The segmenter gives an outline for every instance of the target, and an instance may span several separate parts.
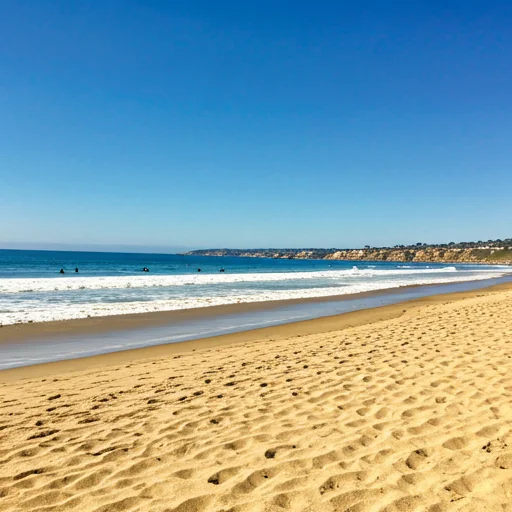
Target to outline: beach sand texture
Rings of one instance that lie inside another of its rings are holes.
[[[512,511],[512,291],[497,291],[420,306],[402,305],[406,311],[396,318],[330,332],[251,341],[97,368],[0,383],[0,511],[152,511],[355,511]]]

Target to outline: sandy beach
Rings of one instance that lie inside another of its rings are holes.
[[[0,371],[0,511],[149,511],[153,512],[234,511],[501,511],[512,510],[512,286],[508,284],[471,292],[423,298],[408,303],[213,338],[11,370]]]

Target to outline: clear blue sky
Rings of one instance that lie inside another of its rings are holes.
[[[503,238],[512,236],[512,3],[507,1],[379,1],[370,2],[316,1],[141,1],[0,0],[0,242],[15,244],[125,244],[145,246],[232,247],[338,247]]]

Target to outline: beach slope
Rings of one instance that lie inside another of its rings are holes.
[[[248,511],[512,511],[512,290],[475,293],[462,299],[446,297],[426,305],[404,305],[401,314],[380,321],[329,331],[248,340],[229,345],[212,346],[130,361],[77,371],[59,373],[57,363],[47,376],[5,380],[0,386],[0,509],[4,511],[149,511],[153,512]]]

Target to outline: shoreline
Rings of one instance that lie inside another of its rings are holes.
[[[242,314],[256,312],[263,312],[289,306],[337,302],[344,302],[352,300],[399,294],[421,287],[426,289],[438,286],[445,286],[474,283],[484,283],[486,280],[479,280],[442,283],[418,284],[347,294],[293,299],[275,300],[227,304],[175,310],[122,314],[41,322],[32,322],[0,325],[0,345],[21,343],[32,340],[42,340],[64,335],[93,335],[155,327],[163,327],[178,322],[191,321],[199,319],[206,319],[219,316]],[[507,275],[497,279],[506,279],[509,275]]]
[[[9,324],[0,327],[0,344],[21,342],[36,338],[43,339],[64,334],[96,334],[122,330],[132,330],[147,327],[158,327],[167,325],[173,322],[186,321],[223,315],[238,314],[261,311],[300,304],[345,301],[361,298],[392,294],[396,294],[406,289],[416,288],[420,286],[436,286],[436,284],[429,285],[416,285],[340,295],[279,300],[237,303],[174,310],[138,313],[133,313],[41,322]]]
[[[512,281],[467,291],[436,294],[383,306],[373,307],[345,313],[265,327],[185,341],[124,350],[96,355],[0,370],[0,383],[24,379],[45,377],[65,373],[100,368],[139,361],[146,359],[159,359],[174,355],[206,350],[227,345],[263,341],[278,341],[293,337],[321,334],[398,318],[406,313],[426,305],[451,303],[471,298],[512,290]],[[254,303],[256,307],[261,307],[261,303]],[[33,327],[41,324],[28,324]],[[97,328],[96,324],[89,327]]]

